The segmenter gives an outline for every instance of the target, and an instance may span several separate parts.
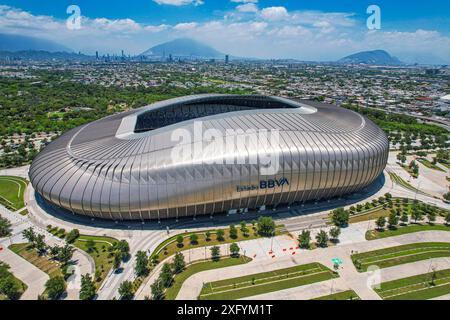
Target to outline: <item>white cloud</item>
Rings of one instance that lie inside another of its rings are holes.
[[[270,7],[262,9],[261,13],[261,17],[266,20],[273,21],[278,21],[283,20],[289,17],[289,16],[288,12],[286,8],[281,6],[279,7]]]
[[[138,54],[152,46],[180,36],[190,37],[214,46],[217,50],[237,56],[268,58],[295,58],[303,60],[325,61],[336,60],[348,54],[363,50],[384,49],[406,62],[432,62],[450,64],[450,37],[437,31],[420,29],[407,31],[384,30],[368,31],[363,21],[357,20],[353,13],[309,11],[294,11],[266,8],[265,17],[260,13],[256,15],[243,14],[234,10],[228,19],[220,19],[203,22],[191,21],[172,25],[166,24],[152,25],[139,23],[131,19],[111,19],[100,17],[94,19],[82,17],[81,30],[67,30],[65,20],[43,15],[34,15],[25,11],[0,4],[0,32],[34,36],[55,41],[75,50],[93,54],[97,50],[101,53],[113,53],[125,49],[127,53]]]
[[[204,4],[204,1],[202,0],[152,0],[156,3],[160,5],[164,5],[179,6],[191,5],[192,4],[196,6]]]
[[[245,3],[247,4],[243,4],[236,7],[236,10],[240,12],[244,12],[246,13],[251,12],[255,13],[258,12],[258,7],[253,3]]]
[[[191,30],[196,28],[198,24],[195,22],[192,22],[188,23],[180,23],[174,26],[174,29],[180,31],[184,31]]]
[[[120,19],[112,20],[104,18],[96,18],[98,19],[88,20],[91,27],[103,30],[116,32],[135,32],[141,30],[142,27],[132,19]]]
[[[160,24],[162,25],[148,25],[144,27],[145,30],[154,33],[161,32],[166,30],[170,28],[170,26],[165,24]]]

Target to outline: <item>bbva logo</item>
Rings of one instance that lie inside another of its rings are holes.
[[[285,185],[289,185],[289,182],[287,178],[282,178],[278,179],[260,180],[260,189],[269,189],[277,187],[280,187]]]

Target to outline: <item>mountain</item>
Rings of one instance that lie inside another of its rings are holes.
[[[373,51],[365,51],[353,54],[345,57],[339,60],[338,63],[347,64],[358,64],[379,65],[399,65],[403,63],[400,60],[392,56],[387,52],[383,50],[375,50]]]
[[[142,53],[141,56],[148,56],[158,58],[167,58],[170,54],[174,58],[205,59],[220,58],[224,58],[225,54],[222,53],[209,46],[197,41],[191,39],[185,38],[178,39],[157,45]]]
[[[74,51],[66,47],[55,42],[43,39],[25,36],[20,35],[8,34],[0,33],[0,51],[7,51],[11,52],[20,51],[25,51],[32,50],[37,51],[60,52],[70,52]]]
[[[41,61],[48,61],[53,60],[64,61],[68,60],[75,61],[92,61],[96,60],[95,56],[91,56],[69,52],[51,52],[45,51],[27,50],[22,51],[17,51],[13,52],[9,51],[0,51],[0,60],[18,60]]]

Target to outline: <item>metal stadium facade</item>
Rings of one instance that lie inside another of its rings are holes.
[[[34,160],[29,171],[30,180],[37,193],[49,203],[74,213],[91,217],[118,220],[156,220],[260,209],[332,198],[359,191],[373,182],[383,171],[387,162],[389,146],[385,133],[371,121],[352,111],[331,105],[308,101],[295,101],[277,97],[225,95],[214,94],[190,96],[173,99],[105,118],[71,130],[47,146]],[[213,149],[201,148],[190,157],[174,157],[174,150],[181,145],[188,148],[207,147],[211,139],[194,135],[200,124],[203,130],[214,130],[215,134],[220,133],[224,141],[250,131],[259,134],[253,139],[245,139],[242,148]],[[268,158],[276,160],[277,166],[274,173],[262,170]],[[194,138],[181,142],[173,137],[178,132],[192,133]],[[276,140],[260,134],[262,132],[276,132]]]

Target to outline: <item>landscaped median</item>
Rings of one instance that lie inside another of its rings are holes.
[[[360,300],[360,297],[352,290],[348,290],[346,291],[340,292],[312,299],[313,300]]]
[[[425,243],[416,243],[382,249],[363,253],[355,254],[351,256],[353,262],[356,268],[360,272],[366,272],[370,266],[376,266],[379,268],[385,268],[394,266],[433,258],[446,257],[450,257],[450,243],[430,242]]]
[[[398,236],[406,234],[424,231],[450,231],[450,226],[443,224],[419,224],[412,224],[405,226],[400,226],[395,228],[383,230],[370,230],[366,232],[366,240],[373,240],[385,238],[387,237]]]
[[[59,276],[63,276],[63,272],[61,271],[60,264],[56,261],[51,259],[45,255],[39,255],[37,251],[34,249],[30,243],[21,243],[17,244],[13,244],[9,246],[9,249],[29,262],[44,272],[48,274],[50,278]]]
[[[203,300],[232,300],[244,298],[272,292],[300,286],[306,285],[327,280],[338,277],[337,273],[318,263],[312,263],[303,265],[261,273],[207,283],[203,287],[198,299]]]
[[[183,284],[188,278],[197,273],[204,271],[216,269],[229,267],[244,264],[249,262],[253,259],[243,256],[224,258],[217,261],[207,260],[209,261],[199,261],[194,263],[187,266],[185,270],[178,274],[174,275],[173,285],[166,290],[165,295],[165,300],[175,300]]]
[[[93,258],[95,265],[95,285],[97,290],[111,269],[113,265],[113,255],[108,249],[112,247],[118,240],[110,237],[96,236],[80,235],[74,243],[74,246],[86,252]]]
[[[230,233],[230,228],[219,229],[215,230],[206,230],[195,232],[189,232],[173,236],[167,239],[160,244],[158,246],[154,251],[151,257],[154,259],[158,258],[158,259],[171,256],[177,252],[180,252],[191,249],[237,242],[251,240],[263,237],[257,231],[256,227],[247,225],[247,232],[243,233],[241,225],[236,227],[236,235],[234,238]],[[276,225],[275,235],[283,234],[284,225]],[[194,242],[191,237],[194,233],[197,236]],[[182,242],[176,241],[182,236]],[[220,236],[220,229],[224,233]]]
[[[396,280],[382,283],[379,288],[374,289],[380,297],[386,300],[425,300],[434,298],[448,294],[450,294],[450,269],[445,269],[447,270],[435,271],[429,273]]]

